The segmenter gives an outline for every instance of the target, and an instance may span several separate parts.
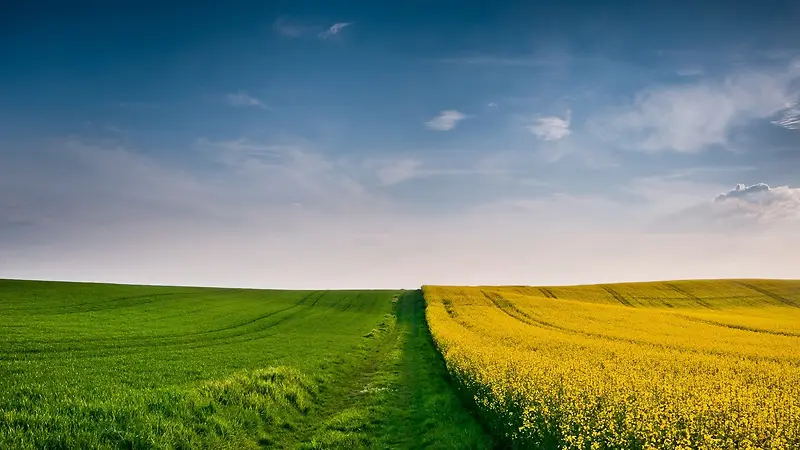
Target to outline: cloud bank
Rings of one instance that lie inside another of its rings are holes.
[[[758,183],[754,185],[748,186],[744,184],[739,184],[732,190],[726,193],[721,194],[715,198],[715,202],[724,201],[729,199],[742,198],[750,196],[754,196],[764,192],[771,192],[772,190],[769,185],[762,183]]]
[[[720,194],[711,201],[698,204],[666,217],[660,223],[662,229],[683,231],[748,232],[766,232],[773,233],[792,232],[800,227],[800,189],[785,186],[773,188],[763,182],[748,186],[743,184],[737,185],[733,190]]]
[[[283,288],[414,288],[425,283],[456,284],[562,284],[654,279],[737,276],[797,276],[792,262],[800,248],[800,239],[796,232],[751,232],[732,240],[726,229],[705,225],[684,233],[647,232],[628,206],[601,196],[558,194],[505,197],[443,211],[430,211],[429,206],[399,204],[381,194],[380,186],[400,183],[406,179],[444,175],[476,175],[479,168],[431,169],[421,160],[411,158],[380,166],[375,186],[360,172],[363,165],[333,160],[299,142],[266,143],[247,139],[197,140],[196,149],[214,171],[166,165],[116,142],[69,139],[45,148],[3,157],[0,181],[0,277]],[[800,209],[796,188],[742,188],[701,206],[707,212],[743,202],[762,219],[786,217]],[[730,221],[729,216],[692,212],[697,217]]]

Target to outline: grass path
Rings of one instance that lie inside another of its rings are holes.
[[[443,361],[434,346],[425,321],[425,306],[420,290],[401,293],[395,303],[393,319],[383,323],[382,329],[376,329],[377,344],[363,355],[359,363],[337,378],[338,382],[326,390],[319,402],[319,408],[305,416],[305,424],[293,433],[301,448],[309,449],[356,448],[376,448],[487,449],[492,447],[492,440],[464,407],[452,387]],[[292,446],[285,441],[279,444],[265,446],[283,448]]]

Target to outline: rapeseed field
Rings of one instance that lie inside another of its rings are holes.
[[[800,449],[800,282],[755,280],[712,280],[559,287],[423,287],[427,319],[435,342],[459,386],[473,399],[482,418],[507,446],[517,448],[625,449]]]

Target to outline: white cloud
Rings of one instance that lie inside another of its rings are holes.
[[[789,129],[800,130],[800,103],[796,103],[788,105],[786,109],[782,113],[780,117],[772,122],[773,124]]]
[[[767,192],[772,190],[769,185],[762,183],[758,183],[750,186],[743,184],[739,184],[732,190],[721,194],[716,197],[714,201],[724,201],[732,199],[741,198],[758,195],[763,192]]]
[[[106,140],[84,140],[71,138],[10,158],[0,153],[0,234],[0,248],[16,247],[32,240],[52,243],[62,240],[92,239],[95,233],[143,233],[155,229],[174,230],[181,227],[192,228],[198,223],[219,227],[222,234],[240,226],[255,227],[267,232],[298,216],[298,208],[321,214],[347,214],[353,211],[380,211],[385,203],[379,196],[369,192],[347,167],[299,144],[263,144],[243,139],[226,141],[198,140],[197,145],[205,169],[174,166],[160,162],[118,142]],[[4,233],[10,225],[16,229],[13,236]]]
[[[225,98],[228,104],[233,106],[246,107],[256,107],[264,109],[267,109],[267,106],[259,99],[250,95],[242,91],[238,91],[240,92],[226,94]]]
[[[540,139],[546,141],[559,140],[568,136],[571,134],[570,126],[571,118],[571,114],[569,110],[564,118],[553,116],[536,118],[530,126],[529,124],[526,128]]]
[[[785,187],[772,188],[763,182],[749,186],[741,184],[734,189],[719,195],[712,200],[700,203],[665,217],[661,225],[663,229],[716,231],[777,230],[783,229],[794,230],[800,225],[800,189]]]
[[[320,39],[326,40],[335,36],[341,33],[343,29],[353,25],[353,22],[337,22],[330,26],[326,27],[321,26],[291,19],[286,16],[281,16],[274,21],[272,27],[274,32],[283,37],[291,39],[295,39],[312,38],[316,37]]]
[[[369,202],[381,202],[378,198],[367,192],[363,184],[358,181],[347,164],[332,160],[313,150],[303,143],[262,144],[245,139],[215,141],[200,139],[197,144],[212,160],[221,164],[226,182],[235,182],[249,185],[251,192],[266,201],[276,204],[285,205],[298,203],[331,211],[335,210],[346,211],[356,207],[361,207]]]
[[[430,129],[440,131],[449,131],[456,127],[460,121],[468,117],[462,113],[456,110],[442,110],[438,116],[425,123],[426,126]]]
[[[790,188],[786,186],[771,188],[768,184],[759,183],[751,186],[739,185],[733,190],[718,196],[715,200],[715,205],[724,205],[726,209],[720,209],[718,213],[728,214],[745,220],[749,220],[759,224],[776,224],[787,221],[800,221],[800,188]]]
[[[345,28],[353,24],[352,22],[338,22],[329,27],[328,29],[322,32],[317,35],[322,39],[327,39],[333,36],[337,35]]]
[[[649,152],[672,151],[687,153],[699,152],[716,145],[727,145],[732,129],[755,120],[769,119],[786,108],[799,95],[793,89],[793,82],[800,74],[799,66],[792,66],[786,70],[778,73],[758,72],[746,72],[737,74],[720,81],[706,80],[694,83],[660,87],[640,92],[632,103],[610,114],[596,118],[593,122],[595,133],[601,137],[614,141],[621,147]]]

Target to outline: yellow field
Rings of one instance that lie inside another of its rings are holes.
[[[557,287],[422,287],[427,303],[426,315],[433,337],[454,377],[476,403],[480,413],[494,431],[503,436],[508,445],[524,448],[612,449],[622,448],[747,449],[751,448],[800,449],[800,281],[719,280]]]

